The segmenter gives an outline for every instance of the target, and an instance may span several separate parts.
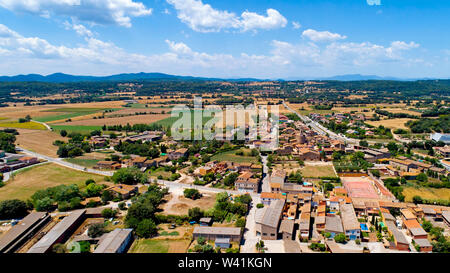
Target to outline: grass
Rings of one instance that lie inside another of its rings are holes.
[[[305,167],[301,169],[302,176],[305,177],[315,178],[322,177],[337,177],[333,169],[333,165],[306,165]]]
[[[93,159],[89,159],[71,158],[67,158],[69,159],[65,159],[65,161],[74,164],[79,165],[84,167],[91,168],[97,165],[97,163],[101,160]]]
[[[134,242],[129,251],[129,253],[185,253],[190,243],[190,240],[172,240],[168,239],[164,240],[154,239],[138,239],[134,241]]]
[[[157,121],[151,124],[161,125],[165,128],[170,128],[173,124],[175,122],[181,118],[182,116],[180,113],[179,116],[174,117],[170,117]],[[194,116],[194,110],[191,110],[191,128],[193,128]],[[203,125],[213,117],[203,117],[202,121],[203,123]]]
[[[50,163],[27,168],[19,171],[8,181],[4,187],[0,188],[0,200],[17,199],[26,200],[32,196],[36,191],[47,188],[63,184],[69,185],[70,184],[76,184],[81,188],[85,188],[85,181],[88,179],[93,179],[97,182],[104,181],[104,176],[86,173],[78,171]]]
[[[30,121],[32,122],[26,122],[22,123],[16,122],[6,122],[0,123],[0,127],[14,128],[18,129],[22,129],[41,130],[46,130],[47,128],[42,124],[36,122]]]
[[[157,169],[149,172],[149,176],[152,177],[157,178],[160,174],[163,178],[164,179],[169,179],[171,177],[172,173],[173,172],[170,172],[164,171],[164,168],[159,168]]]
[[[404,187],[402,192],[405,197],[405,201],[410,202],[412,201],[413,197],[417,195],[418,196],[422,197],[422,199],[426,199],[431,200],[435,199],[450,200],[450,189],[444,188],[437,189],[437,188],[415,187]]]
[[[45,111],[46,112],[53,112],[62,113],[64,114],[53,115],[36,118],[35,120],[42,122],[50,122],[54,121],[67,119],[97,113],[105,110],[109,110],[110,109],[99,108],[59,108],[57,109],[53,109]]]
[[[219,153],[211,157],[211,160],[224,161],[228,161],[238,163],[258,163],[258,161],[256,157],[248,156],[239,156],[235,154],[238,150],[231,150],[233,151],[222,152],[224,153]]]
[[[102,129],[102,126],[80,126],[62,125],[51,125],[51,127],[54,131],[58,131],[65,130],[68,132],[84,133]]]

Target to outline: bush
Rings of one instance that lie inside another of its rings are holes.
[[[334,238],[337,243],[346,243],[347,241],[345,234],[344,234],[340,233],[342,234],[337,234]]]
[[[156,225],[154,221],[150,219],[144,219],[137,225],[136,232],[137,235],[142,238],[149,238],[152,236],[157,234],[157,229]]]
[[[242,217],[238,219],[235,224],[236,227],[244,228],[246,224],[246,219],[243,217]]]
[[[9,200],[1,201],[0,204],[0,219],[8,219],[21,218],[27,215],[28,211],[27,210],[27,204],[23,201],[15,199],[13,200]]]
[[[121,210],[126,210],[127,209],[126,204],[125,202],[121,202],[118,204],[118,208]]]
[[[117,212],[117,211],[114,210],[109,208],[105,208],[102,212],[102,216],[105,218],[114,218]]]
[[[260,203],[258,203],[256,207],[259,209],[260,208],[264,208],[264,204]]]
[[[99,237],[105,233],[104,225],[100,223],[97,223],[90,225],[88,229],[88,236],[92,238],[96,238]]]

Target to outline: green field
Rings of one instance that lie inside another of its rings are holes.
[[[170,128],[173,124],[175,122],[181,118],[182,116],[180,113],[179,116],[175,117],[169,117],[158,121],[151,124],[155,124],[163,126],[165,128]],[[191,110],[191,126],[193,129],[194,117],[194,110]],[[203,118],[202,122],[203,125],[211,119],[213,117],[201,117]]]
[[[85,167],[90,168],[94,167],[100,160],[94,159],[87,159],[73,158],[69,158],[67,159],[63,159],[67,162],[78,165]]]
[[[60,114],[41,117],[34,119],[37,121],[44,122],[48,122],[68,119],[81,116],[88,115],[100,112],[107,110],[115,110],[117,109],[97,108],[60,108],[56,109],[47,110],[44,112],[51,112],[60,113]]]
[[[30,121],[32,122],[25,122],[21,123],[17,122],[6,122],[0,123],[0,127],[12,128],[21,129],[41,130],[46,130],[47,128],[42,124],[36,122]]]
[[[248,156],[242,156],[236,155],[236,152],[240,150],[231,150],[233,151],[222,152],[224,153],[219,153],[211,157],[211,160],[224,161],[229,161],[237,163],[258,163],[258,161],[256,157]]]
[[[190,240],[185,240],[181,239],[177,240],[167,239],[168,240],[148,239],[136,239],[130,248],[129,253],[185,253],[190,243]]]
[[[36,191],[50,187],[52,187],[63,184],[69,185],[70,184],[76,184],[81,188],[85,188],[85,181],[88,179],[93,179],[97,182],[101,182],[104,181],[104,176],[86,173],[78,171],[55,164],[44,164],[42,165],[35,166],[18,171],[6,184],[6,185],[0,188],[0,200],[16,199],[25,200],[32,196]]]
[[[58,131],[65,130],[68,132],[86,133],[89,132],[102,129],[102,126],[85,126],[79,125],[81,126],[63,125],[51,125],[51,127],[54,131]]]

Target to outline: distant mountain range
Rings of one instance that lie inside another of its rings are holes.
[[[120,74],[108,76],[79,76],[60,73],[57,73],[45,76],[37,74],[33,74],[12,76],[0,76],[0,82],[48,82],[52,83],[75,82],[88,82],[111,81],[125,81],[148,80],[215,80],[220,81],[224,80],[231,81],[265,81],[268,79],[244,78],[229,79],[217,78],[196,77],[190,76],[180,76],[161,73],[136,73]],[[305,77],[281,79],[279,80],[325,80],[348,81],[382,80],[410,81],[415,80],[430,80],[429,78],[415,79],[405,79],[390,77],[382,77],[374,75],[369,75],[351,74],[349,75],[344,75],[320,78],[313,77],[307,78]]]

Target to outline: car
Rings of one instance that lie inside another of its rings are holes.
[[[169,229],[175,229],[176,228],[176,224],[171,224],[169,227]]]

